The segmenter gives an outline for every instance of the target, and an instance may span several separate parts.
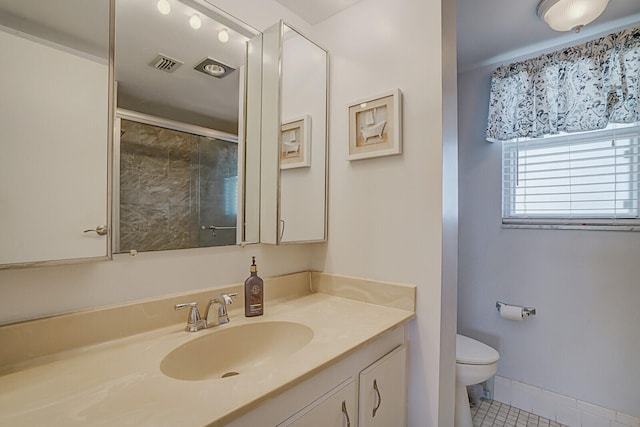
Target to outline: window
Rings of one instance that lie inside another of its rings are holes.
[[[566,226],[570,227],[603,226],[640,230],[640,125],[618,128],[502,143],[503,161],[502,197],[503,201],[503,224]]]

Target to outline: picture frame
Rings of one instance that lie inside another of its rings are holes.
[[[349,141],[347,157],[349,161],[401,154],[402,150],[402,94],[399,88],[373,97],[354,101],[348,105]]]
[[[294,118],[284,122],[281,127],[280,138],[280,169],[291,169],[311,166],[311,157],[310,153],[311,145],[311,118],[308,114],[301,117]]]

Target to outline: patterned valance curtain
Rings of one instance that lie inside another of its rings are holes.
[[[492,75],[487,134],[488,141],[506,141],[518,138],[534,138],[566,132],[578,132],[605,128],[610,123],[634,123],[640,121],[640,28],[635,28],[621,31],[577,46],[497,68]]]

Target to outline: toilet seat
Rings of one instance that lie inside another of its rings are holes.
[[[460,364],[477,365],[485,365],[492,364],[498,361],[499,357],[499,354],[496,350],[489,346],[471,338],[458,334],[457,333],[456,342],[456,363]]]

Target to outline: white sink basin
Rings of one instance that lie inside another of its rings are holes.
[[[219,379],[240,374],[274,360],[283,359],[306,345],[313,338],[313,331],[308,327],[299,323],[279,321],[268,321],[228,327],[223,326],[211,331],[204,331],[205,335],[188,342],[173,350],[162,360],[160,368],[165,375],[179,380],[196,380]]]

